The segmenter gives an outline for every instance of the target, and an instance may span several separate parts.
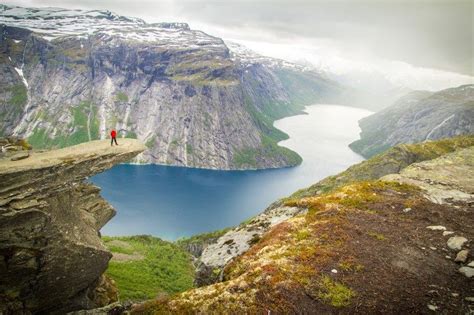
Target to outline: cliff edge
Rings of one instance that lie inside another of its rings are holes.
[[[0,313],[64,313],[71,310],[93,308],[114,301],[113,290],[108,291],[105,287],[111,287],[103,275],[112,254],[102,245],[99,232],[100,228],[114,216],[115,210],[99,194],[99,188],[85,181],[89,177],[110,168],[115,164],[128,161],[144,150],[145,146],[135,139],[121,139],[118,146],[111,147],[107,140],[89,142],[67,148],[38,153],[33,152],[28,158],[18,161],[0,160]]]

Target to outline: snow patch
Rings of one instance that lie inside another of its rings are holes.
[[[27,89],[29,88],[28,82],[27,81],[24,76],[23,71],[22,69],[18,68],[15,67],[16,72],[19,74],[23,82]]]

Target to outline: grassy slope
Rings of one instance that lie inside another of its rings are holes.
[[[259,168],[259,157],[264,157],[274,159],[280,157],[284,159],[289,166],[299,165],[303,159],[295,152],[286,148],[277,145],[277,142],[288,139],[288,135],[273,126],[274,121],[286,117],[301,113],[305,106],[315,103],[327,97],[335,87],[329,81],[325,80],[314,74],[298,72],[290,70],[280,69],[282,70],[275,70],[275,73],[290,98],[290,103],[285,103],[261,99],[256,101],[262,104],[257,105],[253,104],[250,98],[246,98],[246,107],[252,118],[261,131],[261,138],[262,146],[259,148],[245,148],[235,153],[233,161],[237,168]]]
[[[401,146],[351,168],[335,177],[331,177],[283,201],[284,205],[308,208],[308,212],[277,225],[246,253],[233,260],[225,269],[225,282],[190,290],[169,299],[150,301],[134,308],[134,314],[159,314],[168,312],[187,313],[191,312],[216,313],[226,312],[243,313],[259,313],[271,311],[277,313],[333,313],[344,307],[347,313],[361,312],[408,313],[425,309],[430,298],[426,293],[433,282],[465,295],[469,279],[459,276],[453,262],[446,259],[444,251],[424,250],[430,246],[441,248],[446,245],[446,239],[439,233],[435,235],[424,227],[428,225],[447,224],[457,232],[466,235],[472,234],[473,218],[464,206],[436,205],[425,199],[418,188],[408,185],[374,180],[398,165],[398,171],[412,163],[435,158],[457,149],[474,145],[474,137],[459,137],[434,142]],[[437,304],[454,311],[449,295],[438,298]],[[413,209],[407,214],[403,211],[407,206]],[[337,269],[338,273],[332,273],[331,269]],[[402,249],[411,251],[401,254]]]
[[[468,147],[474,145],[474,136],[461,136],[457,137],[415,144],[404,144],[396,146],[370,159],[350,167],[345,171],[333,176],[330,176],[307,188],[295,192],[290,198],[297,198],[314,195],[318,193],[324,193],[352,182],[356,181],[377,179],[385,175],[399,172],[404,168],[411,164],[436,158],[447,153],[452,152],[460,148]]]
[[[120,300],[124,301],[128,300],[137,301],[148,299],[153,299],[161,293],[171,294],[184,291],[193,286],[194,270],[190,255],[180,247],[172,243],[150,236],[112,237],[103,236],[103,240],[108,248],[113,253],[119,253],[127,255],[134,255],[143,258],[138,260],[122,261],[111,260],[106,274],[116,281],[119,290]]]

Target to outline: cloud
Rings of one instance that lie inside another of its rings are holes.
[[[466,75],[473,76],[473,2],[469,0],[419,0],[415,1],[399,0],[338,0],[334,1],[248,0],[204,0],[200,1],[148,0],[60,0],[8,0],[3,2],[26,6],[55,6],[86,9],[107,9],[123,15],[140,17],[150,22],[165,21],[176,21],[187,22],[195,29],[201,29],[213,35],[246,43],[255,50],[285,59],[295,60],[301,59],[330,68],[335,71],[374,69],[389,68],[394,77],[404,77],[399,73],[418,73],[414,82],[433,75],[434,81],[441,75],[451,78],[445,82],[458,82],[466,79]],[[457,72],[462,80],[453,80]],[[440,83],[426,85],[435,87]]]

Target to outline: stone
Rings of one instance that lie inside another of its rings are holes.
[[[474,297],[465,297],[465,300],[469,302],[474,302]]]
[[[467,266],[474,268],[474,261],[471,261]]]
[[[446,227],[440,225],[437,225],[433,226],[428,226],[425,228],[435,231],[440,231],[438,230],[445,231],[446,231]]]
[[[447,244],[448,247],[453,250],[461,250],[463,245],[467,242],[467,239],[465,237],[457,236],[453,236],[448,239]]]
[[[451,231],[443,231],[443,234],[441,235],[446,236],[451,235],[455,233]]]
[[[467,260],[469,252],[470,251],[466,249],[458,252],[454,261],[463,263]]]
[[[459,272],[463,274],[467,277],[470,278],[474,276],[474,268],[469,267],[465,266],[460,268],[459,267]]]
[[[409,212],[413,209],[411,208],[406,208],[402,210],[404,211],[402,212],[407,213]]]
[[[434,305],[429,304],[427,305],[429,310],[434,311],[438,310],[440,308]]]
[[[87,182],[87,178],[105,170],[116,164],[128,161],[146,148],[136,139],[121,139],[121,147],[111,147],[109,141],[93,141],[74,146],[32,155],[27,159],[16,161],[4,159],[0,162],[0,202],[2,210],[0,214],[0,242],[2,249],[2,255],[7,254],[1,261],[8,259],[8,268],[0,268],[0,314],[34,314],[39,313],[64,314],[73,310],[96,308],[117,300],[117,291],[113,282],[103,277],[104,272],[112,255],[102,243],[99,232],[103,225],[114,216],[116,210],[100,196],[100,189]],[[13,296],[11,292],[22,292]]]
[[[335,269],[332,269],[331,272],[336,274],[339,272]]]
[[[29,157],[29,152],[25,151],[18,153],[14,155],[9,159],[12,161],[17,161],[25,159]]]

